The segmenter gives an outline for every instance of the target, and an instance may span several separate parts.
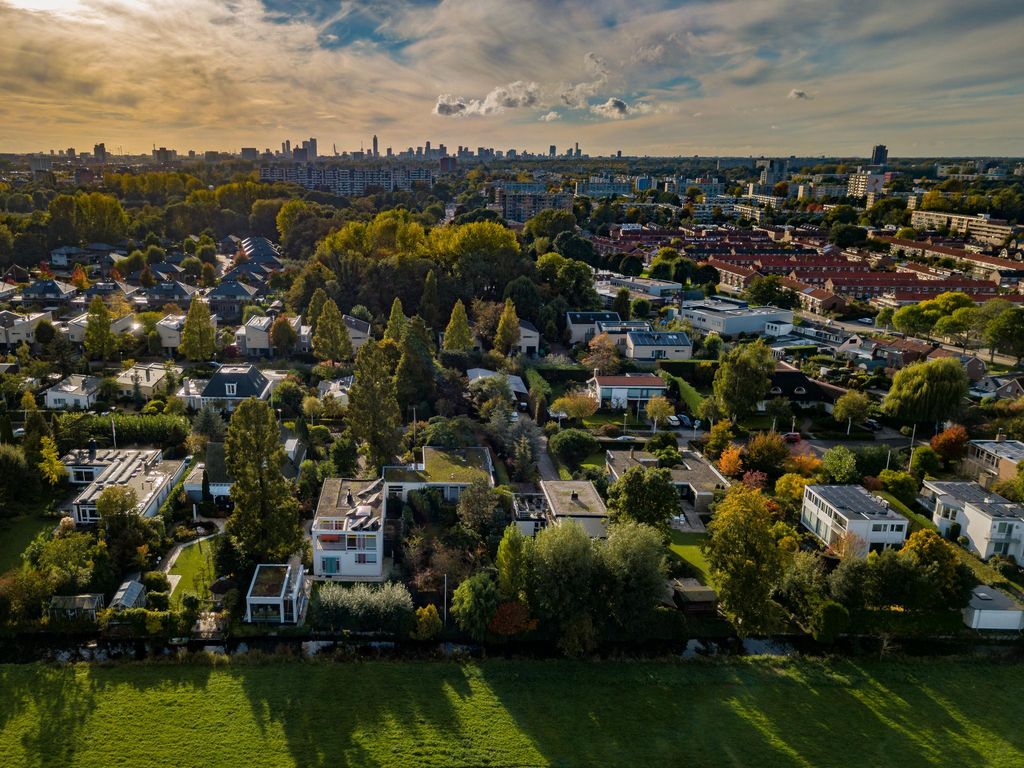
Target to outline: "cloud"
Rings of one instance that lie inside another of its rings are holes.
[[[791,89],[786,97],[791,100],[810,100],[813,98],[805,90],[799,89]]]
[[[617,97],[610,97],[606,102],[589,107],[591,113],[607,119],[620,120],[639,115],[648,114],[654,111],[654,106],[649,103],[640,101],[636,102],[632,105]]]
[[[609,70],[604,59],[592,51],[588,51],[584,56],[584,69],[594,79],[576,83],[562,83],[558,88],[558,99],[563,105],[573,109],[586,109],[589,105],[589,98],[596,95],[607,83],[609,75]]]
[[[539,106],[541,102],[540,89],[536,82],[515,81],[507,85],[494,88],[482,99],[465,99],[448,94],[439,94],[433,110],[434,114],[447,117],[460,116],[482,116],[500,114],[507,109],[526,108]]]
[[[561,119],[561,115],[559,112],[552,110],[540,116],[538,120],[542,122],[553,122]]]
[[[447,94],[442,94],[438,96],[433,111],[434,114],[447,117],[463,115],[466,111],[467,105],[463,99]]]

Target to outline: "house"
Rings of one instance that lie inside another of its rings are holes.
[[[218,251],[222,254],[232,256],[236,254],[241,246],[242,239],[234,235],[228,235],[218,242]]]
[[[149,311],[157,311],[168,305],[175,305],[179,307],[186,307],[198,290],[197,287],[175,280],[159,283],[146,290],[146,299]]]
[[[324,481],[311,531],[314,577],[332,580],[380,582],[385,579],[384,558],[384,527],[386,492],[384,479],[358,480],[338,478],[328,478]]]
[[[757,408],[761,411],[765,410],[768,402],[772,399],[781,397],[787,399],[792,405],[802,408],[813,407],[824,401],[826,405],[826,410],[830,412],[830,407],[834,402],[846,390],[840,390],[836,392],[825,392],[824,385],[811,379],[800,370],[783,362],[778,362],[771,376],[768,395],[765,400],[758,403]]]
[[[350,375],[334,380],[324,380],[318,383],[318,394],[321,399],[332,398],[339,400],[341,405],[346,406],[349,404],[348,393],[354,381],[354,376]]]
[[[17,293],[18,285],[1,280],[0,280],[0,301],[8,301]]]
[[[181,335],[187,315],[181,314],[168,314],[156,323],[156,330],[160,338],[161,349],[165,354],[172,355],[176,354],[181,344]],[[217,314],[211,314],[210,319],[216,336],[218,324],[218,318]]]
[[[549,524],[557,525],[570,520],[581,526],[591,538],[607,538],[608,510],[591,481],[540,481],[541,494],[522,494],[514,496],[513,503],[515,524],[523,534],[532,536]]]
[[[974,588],[968,606],[962,610],[965,624],[972,629],[981,630],[993,630],[1019,632],[1024,626],[1024,606],[1005,593],[989,586],[982,585]]]
[[[964,476],[975,480],[987,489],[995,482],[1013,479],[1017,474],[1018,465],[1024,458],[1024,441],[1008,440],[1000,433],[995,440],[971,440],[968,446],[968,453],[961,466],[961,471]]]
[[[907,536],[909,521],[890,507],[886,501],[873,495],[861,486],[847,485],[808,485],[805,489],[800,518],[801,524],[827,547],[834,549],[845,549],[859,556],[866,556],[868,552],[893,547],[901,547]]]
[[[984,376],[973,385],[970,391],[971,396],[983,398],[1005,399],[1016,400],[1024,395],[1024,374],[1018,372],[1004,375],[990,375]]]
[[[146,591],[144,586],[139,581],[132,579],[128,579],[121,584],[108,607],[112,610],[117,611],[134,608],[145,608],[146,604]]]
[[[668,469],[673,483],[679,493],[681,502],[699,514],[708,512],[716,491],[727,489],[731,482],[697,452],[684,449],[681,453],[681,460],[679,464]],[[617,480],[629,469],[636,466],[648,468],[658,468],[658,458],[652,453],[631,449],[627,450],[607,450],[605,456],[605,466],[612,483]]]
[[[975,355],[961,353],[938,347],[930,352],[927,356],[927,360],[932,360],[950,358],[958,360],[963,368],[969,379],[973,382],[977,382],[984,378],[987,372],[987,365],[982,359]]]
[[[303,570],[297,562],[293,564],[258,564],[246,596],[246,606],[245,621],[249,623],[299,624],[304,621],[308,600],[308,590]]]
[[[405,501],[410,490],[439,489],[445,501],[452,502],[457,501],[463,489],[477,481],[482,481],[493,487],[494,483],[494,469],[489,450],[484,447],[471,447],[459,449],[448,449],[439,447],[425,446],[422,450],[422,460],[416,464],[385,466],[382,473],[389,497],[397,497]]]
[[[45,391],[45,407],[56,410],[84,410],[92,407],[97,402],[102,379],[98,377],[75,374],[66,377],[57,384]]]
[[[597,335],[607,334],[610,340],[614,341],[621,354],[625,354],[628,333],[632,331],[637,331],[644,332],[652,330],[650,323],[646,321],[634,320],[625,321],[597,322]]]
[[[516,344],[512,348],[511,353],[517,355],[521,355],[528,358],[536,358],[540,349],[540,333],[536,327],[528,321],[521,320],[519,324],[519,338]]]
[[[28,343],[31,347],[35,342],[35,331],[40,322],[44,321],[51,322],[53,317],[49,311],[24,314],[14,312],[7,310],[0,310],[0,347],[5,347],[9,352],[15,349],[22,343]]]
[[[688,360],[692,355],[692,343],[686,333],[680,332],[665,332],[631,331],[626,334],[626,357],[635,361],[652,362],[659,360]]]
[[[198,410],[206,406],[232,412],[239,403],[251,397],[268,401],[274,387],[283,376],[275,374],[268,375],[251,365],[223,365],[207,380],[197,380],[186,379],[177,395],[186,401],[191,408]]]
[[[90,593],[71,596],[60,595],[52,597],[49,606],[49,617],[58,620],[84,620],[96,621],[97,613],[104,608],[105,597],[100,593]]]
[[[622,322],[618,312],[605,312],[583,311],[577,312],[569,311],[566,316],[570,344],[575,344],[589,342],[597,333],[597,324],[601,322]]]
[[[587,389],[603,408],[621,409],[644,405],[653,397],[666,395],[668,388],[663,379],[653,374],[627,374],[623,375],[596,375],[587,382]]]
[[[50,265],[55,268],[64,269],[74,264],[78,263],[85,264],[89,262],[89,252],[76,246],[64,245],[51,250],[49,256]]]
[[[879,343],[874,352],[876,358],[884,360],[888,368],[900,369],[915,362],[924,361],[935,349],[935,344],[913,339],[894,339]]]
[[[62,458],[72,485],[83,487],[71,501],[71,511],[76,523],[85,525],[97,523],[99,519],[96,509],[96,501],[104,489],[117,485],[127,486],[135,490],[138,500],[137,513],[143,517],[154,517],[182,475],[186,466],[185,460],[165,460],[161,450],[148,448],[135,449],[97,448],[93,440],[89,448],[72,451]]]
[[[1019,561],[1024,557],[1024,505],[1012,502],[972,481],[941,481],[926,478],[922,488],[922,502],[932,509],[932,519],[944,536],[949,534],[951,538],[967,537],[969,549],[983,559],[996,555],[1010,556]]]
[[[716,592],[711,588],[701,584],[696,578],[677,578],[670,583],[672,605],[685,614],[695,616],[713,616],[717,613],[718,601]]]
[[[118,395],[123,398],[133,398],[135,394],[135,388],[137,382],[139,393],[143,399],[148,400],[165,395],[169,375],[176,377],[181,374],[182,369],[162,363],[137,363],[131,367],[121,372],[117,377]]]
[[[271,330],[276,318],[271,316],[253,316],[242,326],[235,331],[235,343],[241,355],[252,357],[271,357],[277,353],[271,341]],[[311,327],[302,325],[301,317],[295,316],[286,318],[295,333],[296,341],[294,350],[305,353],[311,351],[311,343],[312,331]]]
[[[467,370],[467,376],[471,386],[475,381],[491,378],[503,378],[508,384],[513,397],[521,409],[528,407],[528,390],[522,378],[516,375],[508,375],[487,369],[479,368],[471,368]]]
[[[78,290],[75,286],[52,279],[40,279],[23,288],[20,296],[22,303],[53,304],[66,304],[76,295]]]
[[[203,476],[206,475],[211,500],[221,509],[234,507],[230,495],[233,479],[227,470],[224,442],[207,442],[203,461],[195,464],[182,484],[182,489],[189,500],[195,503],[203,502]],[[288,478],[297,478],[299,467],[305,456],[305,447],[287,428],[282,428],[280,439],[285,454],[280,467],[282,475]]]
[[[715,332],[720,335],[728,335],[749,334],[764,335],[766,324],[776,322],[793,324],[793,311],[769,306],[750,307],[745,301],[718,297],[695,300],[685,300],[681,302],[679,317],[681,321],[688,321],[694,329],[703,333]]]
[[[358,352],[359,348],[370,338],[371,330],[371,326],[369,322],[346,314],[343,319],[351,341],[354,352]]]
[[[71,342],[79,345],[84,344],[89,315],[85,312],[67,321],[63,329]],[[134,314],[128,313],[122,317],[111,319],[110,324],[111,332],[117,335],[131,332],[135,323]]]
[[[227,321],[240,320],[245,306],[255,303],[260,293],[260,289],[242,282],[241,281],[223,281],[207,294],[206,298],[211,310]]]

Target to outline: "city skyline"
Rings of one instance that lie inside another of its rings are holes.
[[[380,3],[239,1],[228,6],[209,0],[191,0],[166,7],[112,0],[0,0],[0,22],[13,44],[1,50],[0,152],[37,152],[70,145],[83,149],[101,141],[132,154],[148,154],[152,145],[237,152],[243,146],[275,149],[285,137],[317,136],[324,156],[335,143],[342,152],[365,148],[373,135],[398,152],[436,136],[453,150],[458,144],[544,152],[550,143],[565,148],[578,141],[590,155],[803,155],[863,156],[882,138],[893,156],[1015,156],[1024,154],[1024,116],[1017,107],[1024,85],[1017,35],[1024,7],[1006,0],[985,0],[968,7],[946,0],[823,6],[788,0],[698,3],[606,1],[562,4],[397,0]]]

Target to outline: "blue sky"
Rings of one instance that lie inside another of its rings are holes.
[[[384,0],[373,2],[302,0],[180,0],[174,3],[119,0],[0,0],[0,151],[27,151],[104,142],[143,152],[153,144],[200,150],[277,147],[284,138],[318,137],[320,149],[359,149],[377,132],[382,145],[402,149],[431,142],[537,150],[574,143],[593,153],[678,154],[866,154],[873,143],[887,143],[893,155],[1024,155],[1023,61],[1024,3],[1019,0],[857,0],[707,0],[681,3],[652,0]]]

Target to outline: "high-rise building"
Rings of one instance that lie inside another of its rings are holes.
[[[317,146],[317,142],[316,138],[310,137],[308,140],[303,142],[303,147],[306,149],[307,161],[315,161],[318,157]]]
[[[871,165],[884,166],[887,162],[888,154],[886,145],[874,145],[871,156]]]
[[[99,163],[105,163],[107,158],[105,143],[99,143],[94,145],[93,153],[95,161]]]
[[[557,149],[556,145],[550,145],[549,147],[549,151],[548,153],[549,157],[555,157],[556,155]]]
[[[374,158],[379,157],[378,144],[378,138],[375,134],[372,139],[372,153]]]
[[[242,147],[240,153],[241,159],[248,161],[257,161],[259,156],[258,149],[254,147]]]

